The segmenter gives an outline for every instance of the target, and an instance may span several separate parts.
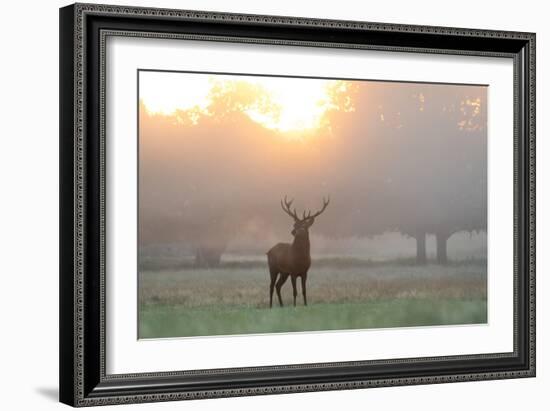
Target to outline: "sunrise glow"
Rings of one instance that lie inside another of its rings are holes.
[[[314,130],[321,126],[323,117],[329,109],[340,109],[335,100],[335,92],[344,92],[349,83],[345,81],[278,77],[208,75],[204,74],[183,75],[179,73],[151,72],[141,72],[139,98],[149,112],[156,114],[171,115],[180,110],[209,115],[214,95],[231,90],[234,105],[252,120],[268,129],[286,133]]]

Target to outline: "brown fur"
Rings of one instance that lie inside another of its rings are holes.
[[[285,195],[284,204],[281,200],[281,205],[284,211],[294,219],[294,227],[292,231],[294,238],[293,243],[278,243],[267,252],[270,275],[270,309],[272,306],[274,288],[276,290],[280,306],[283,306],[281,294],[280,290],[290,275],[293,289],[293,296],[294,306],[296,306],[296,298],[297,294],[296,281],[299,276],[301,279],[301,284],[304,303],[307,307],[306,283],[308,271],[311,265],[309,229],[313,224],[316,217],[320,215],[327,207],[329,200],[324,200],[322,209],[311,216],[311,210],[306,217],[305,210],[301,219],[297,216],[295,208],[292,212],[290,208],[293,200],[287,201]]]

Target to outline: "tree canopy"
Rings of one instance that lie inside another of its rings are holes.
[[[235,233],[250,230],[251,235],[276,237],[289,229],[288,217],[280,211],[279,201],[285,195],[293,197],[298,208],[317,208],[323,196],[330,194],[332,203],[315,230],[326,235],[344,237],[369,236],[395,230],[414,237],[431,233],[447,238],[456,231],[486,230],[487,220],[487,171],[486,88],[479,86],[360,81],[335,83],[326,93],[330,103],[316,128],[285,132],[264,126],[256,117],[280,115],[268,92],[259,86],[236,80],[212,87],[208,107],[179,110],[169,115],[150,113],[143,101],[140,105],[140,175],[140,237],[143,244],[181,241],[221,250]]]

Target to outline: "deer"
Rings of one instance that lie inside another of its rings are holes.
[[[299,218],[295,208],[291,209],[294,200],[287,200],[286,194],[283,201],[281,199],[281,209],[293,219],[294,223],[291,233],[294,238],[292,243],[279,243],[274,246],[266,253],[267,255],[270,277],[270,308],[272,308],[273,302],[273,295],[274,289],[276,289],[279,305],[283,308],[283,303],[281,295],[281,288],[290,275],[293,290],[294,306],[296,306],[297,289],[296,286],[297,278],[301,277],[301,284],[304,306],[307,306],[306,284],[308,271],[311,265],[309,229],[314,223],[316,218],[324,212],[330,201],[330,197],[323,198],[323,204],[321,209],[313,214],[308,209],[308,213],[304,210],[301,218]]]

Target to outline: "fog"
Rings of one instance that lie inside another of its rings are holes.
[[[484,258],[486,254],[487,186],[486,86],[476,86],[363,81],[352,81],[330,94],[333,104],[324,114],[318,128],[284,132],[264,126],[247,115],[247,108],[261,104],[265,112],[276,109],[260,89],[244,92],[238,87],[212,91],[206,112],[191,108],[168,114],[150,112],[142,100],[139,113],[139,210],[140,247],[174,245],[192,255],[200,249],[209,251],[214,265],[225,252],[247,255],[261,255],[276,242],[291,241],[292,219],[281,210],[280,201],[285,195],[293,199],[298,212],[319,209],[323,196],[331,195],[330,205],[311,228],[312,254],[365,256],[376,259],[411,257],[422,263],[429,257],[444,263],[450,259]],[[293,79],[296,88],[309,79]],[[171,93],[186,93],[175,88]],[[245,85],[246,76],[239,80]]]

